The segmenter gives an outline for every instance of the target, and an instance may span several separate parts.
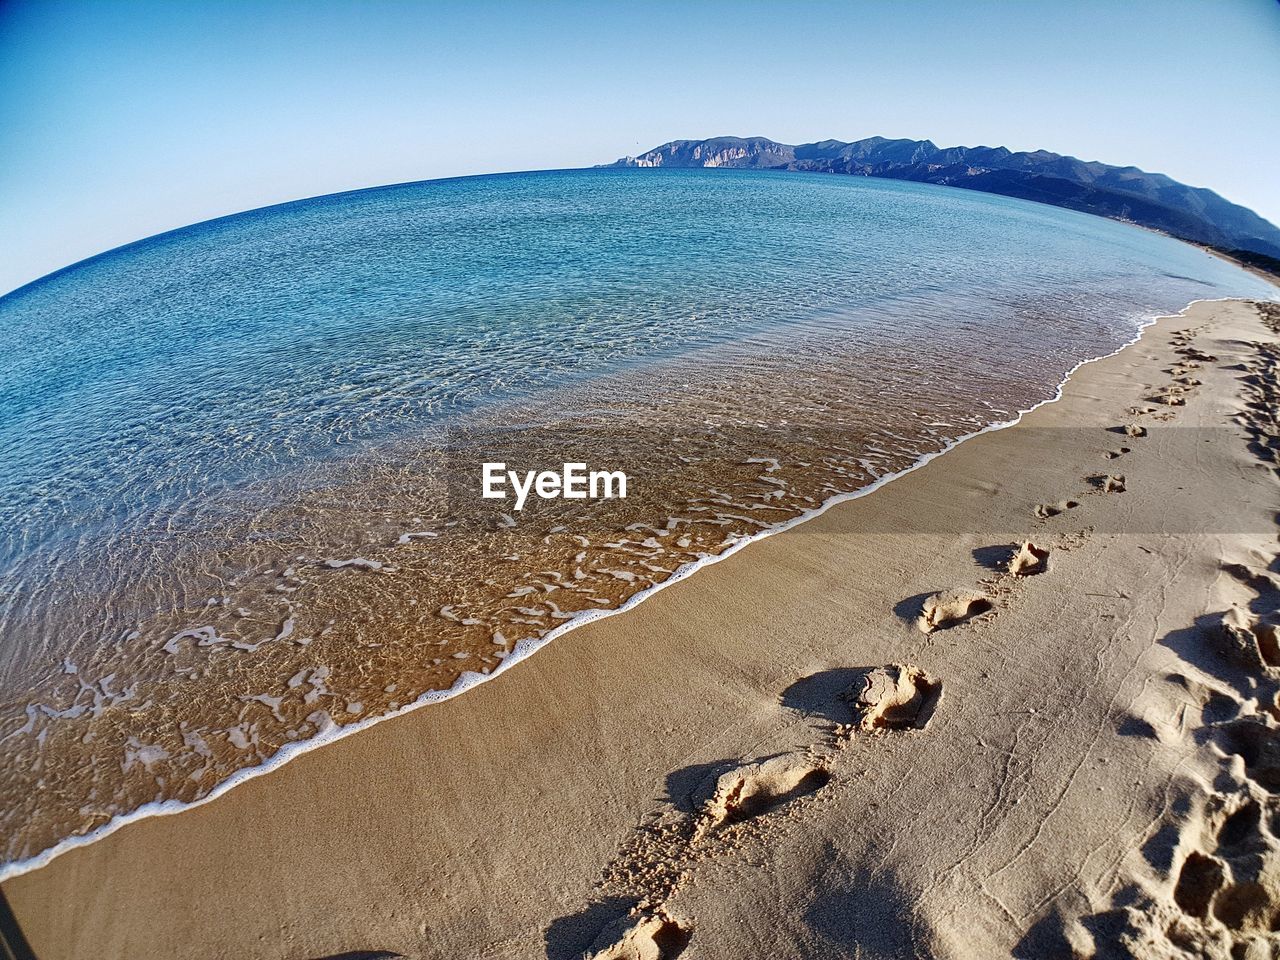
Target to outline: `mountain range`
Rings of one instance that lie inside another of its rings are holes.
[[[1162,174],[1149,173],[1132,166],[1120,167],[1045,151],[1015,152],[1003,147],[939,147],[930,141],[873,137],[853,142],[829,140],[793,146],[762,137],[717,137],[708,140],[673,140],[637,157],[626,157],[606,166],[637,167],[725,167],[846,174],[938,184],[1032,200],[1134,223],[1214,248],[1273,271],[1280,267],[1280,229],[1250,210],[1230,202],[1208,189],[1188,186]]]

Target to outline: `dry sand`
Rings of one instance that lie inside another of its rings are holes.
[[[862,957],[1273,956],[1280,905],[1280,725],[1273,714],[1280,656],[1270,618],[1277,607],[1276,336],[1251,304],[1206,302],[1150,328],[1138,344],[1078,371],[1059,402],[1037,409],[1017,427],[977,437],[880,491],[750,547],[653,597],[629,613],[580,628],[491,683],[302,757],[204,807],[137,823],[5,885],[5,892],[38,958],[288,957],[625,958]]]

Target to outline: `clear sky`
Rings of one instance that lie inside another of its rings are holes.
[[[496,3],[176,0],[0,0],[0,293],[93,253],[175,227],[275,202],[385,183],[488,172],[591,165],[643,151],[671,139],[757,134],[788,142],[880,136],[930,138],[941,145],[1003,144],[1014,149],[1042,148],[1157,171],[1220,193],[1280,223],[1280,5],[1274,0],[1010,0],[1004,3],[702,0],[677,2]]]

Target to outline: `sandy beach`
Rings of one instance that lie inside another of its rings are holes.
[[[1059,401],[1037,408],[1014,427],[978,436],[878,491],[741,550],[620,615],[580,627],[481,687],[313,752],[202,807],[137,822],[3,885],[13,912],[37,958],[287,957],[697,958],[784,957],[1271,957],[1280,913],[1280,843],[1271,829],[1280,809],[1280,652],[1271,618],[1278,605],[1275,442],[1280,317],[1243,301],[1212,301],[1151,325],[1136,344],[1076,371]]]

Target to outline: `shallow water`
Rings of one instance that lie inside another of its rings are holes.
[[[0,299],[0,755],[0,855],[15,862],[156,800],[195,800],[290,745],[406,705],[470,672],[492,672],[521,640],[536,639],[586,611],[613,608],[680,569],[1050,397],[1070,366],[1128,341],[1144,319],[1200,298],[1273,295],[1273,288],[1212,256],[1146,231],[1064,210],[947,188],[844,177],[729,171],[598,170],[472,178],[383,188],[261,210],[163,235],[78,265]],[[533,502],[517,516],[509,503],[479,498],[479,464],[490,459],[537,470],[576,460],[632,476],[627,500]]]

